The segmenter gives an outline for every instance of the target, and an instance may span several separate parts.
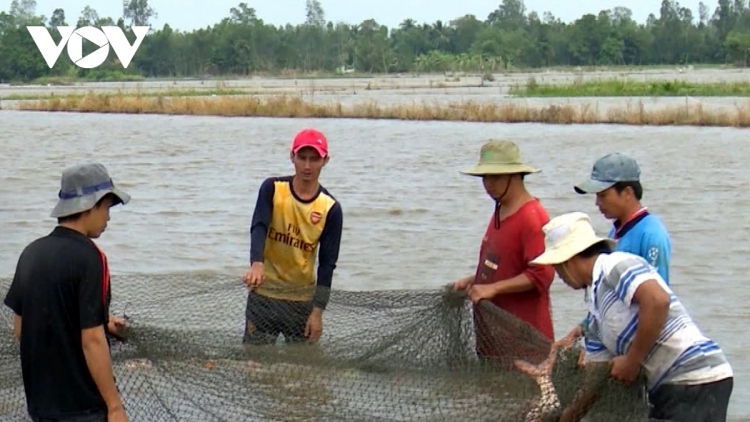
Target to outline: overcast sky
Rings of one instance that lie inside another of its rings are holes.
[[[366,19],[373,18],[379,23],[394,27],[408,17],[420,22],[432,23],[438,20],[447,21],[468,14],[473,14],[482,20],[500,4],[500,0],[379,0],[375,1],[349,0],[320,0],[327,20],[336,22],[359,23]],[[238,5],[242,0],[150,0],[150,4],[158,14],[151,27],[158,30],[166,22],[175,29],[190,30],[215,24],[228,15],[230,8]],[[570,22],[587,13],[597,14],[600,10],[627,5],[633,12],[634,19],[644,23],[650,12],[658,16],[661,0],[559,0],[553,1],[525,0],[527,11],[537,11],[541,18],[543,11],[549,11],[564,21]],[[75,22],[86,5],[90,5],[102,16],[112,17],[116,21],[122,14],[122,0],[37,0],[37,13],[49,17],[55,8],[64,8],[68,23]],[[248,5],[256,10],[258,17],[269,23],[277,25],[302,23],[305,18],[305,0],[244,0]],[[697,19],[699,0],[684,0],[679,3],[693,10],[693,14]],[[11,0],[4,0],[0,5],[1,10],[9,10]],[[716,6],[716,0],[706,0],[712,14]]]

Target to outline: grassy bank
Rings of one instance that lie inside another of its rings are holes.
[[[630,96],[707,96],[740,97],[750,96],[750,82],[724,83],[695,83],[683,81],[652,81],[646,82],[615,79],[602,80],[582,81],[566,84],[538,84],[535,78],[530,78],[525,86],[515,86],[510,88],[509,94],[528,97],[607,97]]]
[[[381,105],[374,102],[365,102],[346,107],[339,103],[323,104],[308,102],[298,96],[238,97],[223,97],[203,98],[195,97],[173,98],[100,94],[90,94],[83,97],[70,97],[20,102],[16,108],[23,110],[69,112],[188,115],[319,118],[346,118],[488,122],[533,122],[553,124],[600,124],[725,126],[730,127],[750,127],[750,102],[731,111],[723,110],[718,111],[704,110],[700,104],[690,108],[686,105],[656,110],[646,110],[642,103],[636,106],[601,112],[591,105],[550,105],[542,107],[533,107],[509,103],[480,103],[471,101],[448,104],[425,103],[417,104]]]

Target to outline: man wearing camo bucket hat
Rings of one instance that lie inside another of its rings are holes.
[[[454,282],[454,289],[467,292],[473,303],[477,304],[482,300],[487,300],[531,325],[551,340],[554,340],[553,325],[550,310],[549,288],[555,278],[552,266],[530,266],[529,262],[544,250],[544,236],[542,228],[549,220],[548,213],[539,201],[528,192],[524,182],[525,176],[541,171],[523,162],[518,146],[514,142],[502,140],[492,140],[481,146],[479,163],[461,173],[482,178],[486,193],[494,200],[494,210],[481,245],[479,260],[476,273]],[[493,330],[477,320],[477,339],[477,352],[481,357],[492,358],[498,353],[490,342],[506,342],[511,339],[492,339],[489,334]],[[482,313],[476,313],[480,320]]]
[[[21,362],[28,413],[32,420],[60,420],[124,422],[128,419],[113,376],[107,334],[119,336],[125,325],[124,320],[108,315],[111,296],[109,270],[106,256],[92,240],[100,237],[107,225],[110,207],[130,202],[130,195],[116,187],[103,164],[90,163],[64,169],[57,203],[51,214],[59,223],[50,234],[34,241],[24,249],[18,261],[13,280],[4,302],[14,313],[14,332],[20,343]]]

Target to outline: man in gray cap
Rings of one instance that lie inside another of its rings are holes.
[[[641,203],[643,191],[640,181],[640,168],[634,159],[622,153],[612,153],[599,158],[593,165],[590,178],[573,187],[578,194],[596,194],[596,206],[606,218],[614,220],[614,224],[607,237],[616,240],[616,250],[632,253],[643,258],[656,269],[664,281],[669,285],[669,266],[671,251],[671,239],[661,219],[650,213]],[[586,328],[588,317],[581,324],[573,329],[561,342],[570,344],[581,336]]]
[[[110,206],[129,203],[130,196],[114,184],[104,166],[95,163],[73,166],[63,171],[59,199],[51,214],[59,223],[50,234],[34,241],[25,248],[19,258],[13,280],[4,302],[14,313],[14,332],[20,343],[21,364],[28,412],[32,420],[93,422],[97,421],[122,422],[128,419],[113,376],[107,333],[117,336],[125,322],[109,315],[111,295],[107,257],[92,240],[99,237],[108,225]]]

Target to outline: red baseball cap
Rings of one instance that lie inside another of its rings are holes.
[[[292,152],[296,154],[301,149],[305,147],[312,147],[319,153],[321,157],[326,157],[328,153],[327,139],[320,131],[308,128],[309,129],[304,129],[297,133],[294,139],[292,147]]]

